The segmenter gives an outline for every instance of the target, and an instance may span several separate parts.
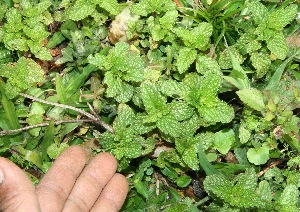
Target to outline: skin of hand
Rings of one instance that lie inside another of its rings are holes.
[[[36,188],[35,188],[30,180],[23,171],[8,159],[0,157],[0,211],[7,212],[19,212],[28,211],[35,212],[39,211],[48,212],[56,212],[60,211],[69,212],[80,212],[91,211],[112,212],[120,210],[125,200],[128,190],[128,183],[126,179],[123,175],[116,173],[117,165],[116,159],[109,153],[101,153],[96,156],[86,165],[86,153],[80,146],[71,146],[62,153],[56,160],[53,165],[44,176]]]

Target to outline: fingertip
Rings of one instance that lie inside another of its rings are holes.
[[[23,171],[16,165],[12,162],[6,158],[0,157],[0,211],[39,211],[39,206],[38,201],[33,184]]]
[[[124,203],[125,200],[128,192],[129,187],[127,179],[122,175],[118,173],[116,173],[111,179],[105,187],[94,205],[91,211],[119,211]]]

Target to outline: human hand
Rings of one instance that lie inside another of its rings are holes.
[[[116,159],[109,153],[101,153],[96,156],[86,166],[86,153],[80,146],[71,146],[59,156],[37,186],[36,189],[30,180],[23,171],[8,159],[0,157],[0,211],[9,212],[29,211],[33,212],[37,211],[50,212],[62,211],[66,212],[70,211],[74,212],[79,211],[81,212],[86,211],[118,211],[124,202],[128,191],[128,184],[126,179],[123,175],[116,173],[117,165]]]

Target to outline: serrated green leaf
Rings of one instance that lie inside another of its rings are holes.
[[[264,100],[263,102],[263,97],[262,93],[258,90],[254,88],[245,88],[236,92],[239,97],[243,103],[254,109],[258,111],[262,111],[265,107]]]
[[[50,34],[50,33],[46,31],[46,26],[40,23],[37,23],[33,28],[25,26],[23,28],[24,32],[28,37],[36,42],[38,42],[44,39],[45,40]]]
[[[196,68],[198,73],[205,75],[205,74],[210,73],[220,74],[221,70],[219,65],[218,65],[217,61],[206,55],[199,55],[196,62]]]
[[[269,54],[266,52],[262,51],[260,52],[256,52],[252,53],[250,59],[254,68],[256,69],[256,74],[258,78],[260,78],[264,76],[267,72],[271,63],[271,59]]]
[[[76,21],[82,20],[83,19],[90,15],[94,12],[95,12],[95,5],[90,3],[91,2],[87,2],[84,0],[77,0],[74,5],[70,7],[65,10],[64,15],[67,18],[65,19],[70,19]]]
[[[244,62],[244,58],[242,56],[235,47],[231,46],[227,48],[220,54],[220,56],[219,61],[218,61],[221,68],[224,69],[228,69],[233,68],[232,60],[231,57],[230,52],[236,60],[238,64],[242,64]]]
[[[108,85],[108,87],[106,93],[108,97],[115,97],[118,102],[122,102],[123,103],[127,102],[132,98],[133,92],[133,87],[129,84],[122,81],[119,77],[115,76],[114,75],[112,72],[106,72],[105,75],[103,82],[104,83]]]
[[[170,113],[174,116],[175,120],[180,121],[182,121],[191,117],[194,113],[194,108],[185,103],[186,102],[180,101],[182,102],[176,101],[172,101],[168,106],[170,109]]]
[[[268,14],[268,10],[261,2],[257,1],[250,1],[252,2],[247,2],[246,5],[249,9],[251,11],[252,15],[253,18],[256,23],[256,24],[260,24]]]
[[[51,60],[53,59],[50,53],[47,48],[43,47],[39,42],[28,40],[30,41],[27,41],[29,47],[32,53],[38,58],[42,60]]]
[[[207,176],[204,182],[204,187],[206,191],[210,194],[212,193],[216,195],[232,206],[247,208],[264,208],[267,202],[263,201],[256,190],[257,183],[257,179],[256,174],[253,168],[245,170],[246,172],[238,175],[232,180],[230,181],[221,175],[213,175]],[[232,198],[227,198],[230,196]]]
[[[5,89],[6,94],[8,98],[13,98],[21,92],[28,88],[32,86],[36,83],[44,80],[44,72],[38,64],[31,59],[23,57],[21,57],[18,61],[14,66],[15,67],[0,66],[0,71],[1,69],[0,75],[8,78],[8,80]]]
[[[223,154],[227,154],[228,152],[235,142],[235,135],[233,130],[231,129],[224,129],[216,133],[215,134],[214,148],[218,150],[219,152]]]
[[[285,37],[284,36],[282,32],[276,32],[278,33],[274,33],[274,34],[270,39],[266,40],[267,44],[267,48],[279,59],[284,60],[286,57],[288,52],[288,48]]]
[[[250,132],[246,127],[244,123],[242,123],[239,128],[239,138],[241,143],[243,144],[247,142],[250,138],[251,134],[251,130]]]
[[[116,16],[117,15],[121,12],[121,8],[120,5],[119,5],[117,0],[97,0],[93,2],[99,4],[99,6],[107,11],[112,15]]]
[[[174,27],[173,26],[177,20],[178,13],[177,10],[170,10],[172,11],[167,11],[159,20],[160,25],[163,29],[170,30]]]
[[[198,26],[190,30],[182,28],[175,28],[174,30],[175,34],[183,40],[184,44],[188,47],[194,48],[198,48],[200,50],[204,50],[208,49],[210,40],[210,37],[212,34],[213,27],[212,26],[210,23],[202,22],[198,24]]]
[[[180,134],[180,130],[181,132],[180,126],[178,122],[179,121],[176,121],[174,116],[170,115],[166,115],[158,119],[156,124],[159,129],[164,133],[173,137],[178,137]]]
[[[145,108],[147,112],[151,112],[152,111],[156,113],[157,112],[162,111],[165,106],[166,100],[167,100],[166,97],[162,96],[159,91],[157,85],[149,82],[146,82],[141,85],[141,95]]]
[[[184,48],[180,48],[179,52],[178,50],[178,55],[176,63],[177,69],[178,67],[178,72],[181,74],[187,71],[190,66],[195,60],[197,56],[197,51],[193,49],[185,47]]]
[[[132,13],[142,16],[146,16],[151,13],[155,12],[159,13],[163,11],[169,11],[174,10],[176,6],[174,2],[170,0],[142,0],[137,3],[132,5],[130,9]]]
[[[280,206],[282,207],[291,206],[291,208],[297,209],[297,205],[299,200],[299,193],[298,189],[296,185],[287,185],[284,189],[280,197],[279,202]]]
[[[114,123],[114,128],[118,134],[118,131],[121,131],[125,129],[126,128],[130,127],[130,126],[134,121],[135,115],[133,111],[128,105],[124,104],[120,104],[118,107],[118,115]]]
[[[199,161],[197,156],[197,152],[196,148],[192,146],[192,147],[189,148],[185,150],[182,156],[183,161],[193,170],[199,170]]]
[[[275,30],[279,30],[283,28],[292,21],[295,17],[297,13],[297,8],[299,7],[295,4],[291,4],[285,8],[282,7],[277,9],[269,14],[267,21],[267,23],[268,27],[273,29]]]
[[[6,16],[7,22],[5,25],[5,30],[8,32],[12,32],[14,33],[20,31],[23,27],[22,21],[22,17],[21,15],[16,8],[11,8],[6,12]]]
[[[250,148],[247,153],[247,157],[249,161],[250,162],[256,165],[258,165],[265,164],[269,159],[269,147],[265,146],[263,146],[256,149],[254,148]]]

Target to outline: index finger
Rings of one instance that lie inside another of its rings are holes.
[[[36,188],[36,190],[42,211],[46,212],[49,211],[62,211],[65,203],[74,185],[76,180],[80,174],[84,167],[86,162],[86,153],[81,147],[77,146],[71,146],[62,153],[56,160],[53,165],[48,171],[42,179],[39,184]]]

